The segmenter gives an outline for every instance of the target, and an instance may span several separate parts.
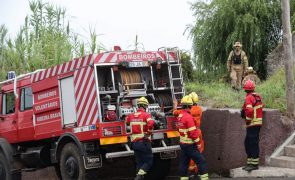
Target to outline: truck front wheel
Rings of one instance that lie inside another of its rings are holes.
[[[61,175],[62,179],[67,180],[81,180],[85,179],[85,169],[83,164],[83,160],[78,148],[74,143],[68,143],[63,147],[60,158],[60,167]]]

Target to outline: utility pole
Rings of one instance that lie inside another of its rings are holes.
[[[295,102],[294,93],[294,78],[293,71],[294,65],[292,51],[292,38],[290,20],[290,0],[281,0],[282,15],[283,35],[283,42],[285,67],[286,83],[286,94],[287,112],[287,116],[290,117],[295,117],[295,111],[294,100]]]

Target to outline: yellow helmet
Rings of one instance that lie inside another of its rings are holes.
[[[191,97],[188,95],[184,96],[181,100],[181,105],[193,105],[193,101]]]
[[[198,104],[197,103],[199,99],[197,93],[193,92],[192,91],[189,95],[192,99],[194,104]]]
[[[138,105],[142,104],[143,105],[149,105],[149,104],[148,100],[144,97],[142,97],[138,99],[137,102]]]

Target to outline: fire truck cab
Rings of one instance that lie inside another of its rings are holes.
[[[125,118],[128,114],[136,112],[137,98],[144,96],[149,100],[150,104],[147,109],[152,115],[156,123],[152,137],[153,153],[157,154],[155,164],[163,162],[169,167],[169,159],[176,158],[176,152],[179,148],[178,143],[178,135],[175,124],[176,119],[172,114],[173,99],[179,100],[185,94],[184,90],[179,48],[161,48],[156,51],[114,51],[88,55],[80,58],[76,58],[63,64],[14,77],[5,81],[1,82],[0,107],[0,179],[16,179],[21,177],[21,171],[38,169],[54,165],[57,173],[61,179],[90,179],[99,175],[99,168],[104,166],[104,160],[124,157],[133,155],[131,144],[129,139],[130,129],[125,122]],[[151,172],[151,179],[159,179],[167,175],[163,172],[164,166],[161,175]]]

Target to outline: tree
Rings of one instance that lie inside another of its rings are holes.
[[[190,36],[193,40],[193,46],[196,62],[197,71],[209,73],[225,72],[227,56],[232,49],[234,41],[241,41],[249,59],[249,64],[257,69],[258,69],[260,75],[266,75],[266,67],[264,59],[267,55],[278,43],[281,38],[281,21],[280,17],[281,11],[280,4],[280,0],[215,0],[209,1],[199,0],[190,7],[193,11],[196,19],[195,24],[188,27],[190,34]]]
[[[293,68],[294,64],[292,52],[292,38],[290,20],[290,1],[288,0],[283,0],[281,1],[282,13],[283,34],[283,41],[284,53],[285,65],[286,85],[286,93],[287,111],[287,115],[290,117],[294,117],[295,113],[295,109],[294,102],[295,98],[294,97],[294,81]]]
[[[191,59],[190,54],[187,53],[189,52],[181,52],[181,59],[183,74],[184,81],[188,82],[193,80],[193,65]]]

